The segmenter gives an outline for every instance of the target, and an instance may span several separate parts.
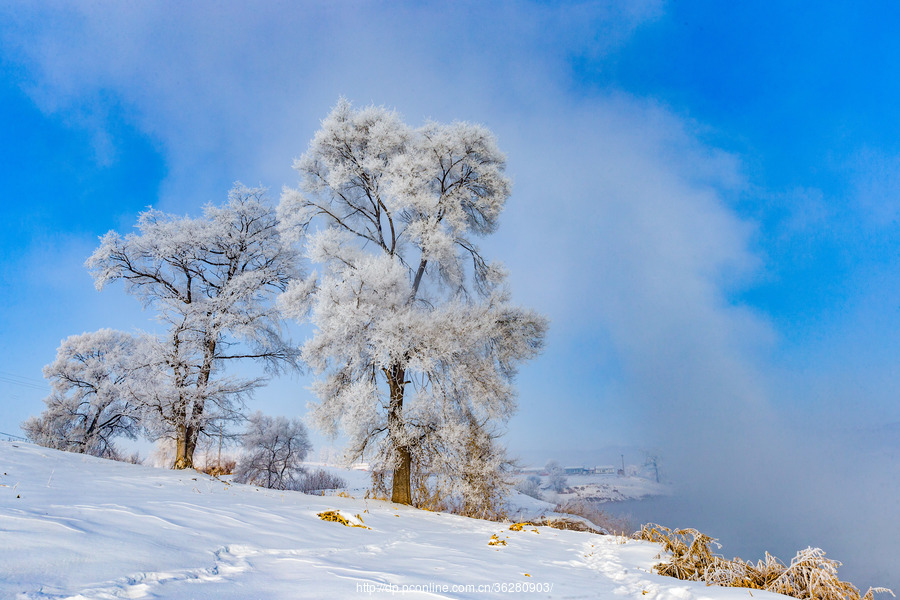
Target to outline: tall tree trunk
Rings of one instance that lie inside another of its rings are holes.
[[[174,411],[173,419],[175,427],[175,440],[176,444],[175,455],[175,460],[172,469],[184,469],[192,467],[192,457],[186,454],[187,450],[188,427],[185,402],[183,396],[179,398],[177,407]]]
[[[412,504],[411,484],[412,466],[411,449],[405,437],[405,427],[403,423],[402,414],[405,380],[405,371],[400,364],[393,364],[387,373],[391,399],[388,415],[388,429],[395,456],[395,466],[392,478],[392,502],[408,505]],[[407,303],[411,304],[415,299],[427,265],[427,260],[423,257],[420,261]]]
[[[173,366],[175,379],[174,383],[179,395],[177,403],[173,408],[172,421],[174,425],[176,446],[175,453],[175,460],[172,468],[178,470],[192,467],[192,455],[187,455],[187,437],[188,433],[187,410],[187,400],[184,395],[186,377],[185,368],[178,360],[181,343],[181,329],[174,334],[174,351],[173,358],[175,362]]]
[[[176,431],[176,444],[175,461],[172,468],[177,470],[181,469],[193,468],[192,457],[192,452],[188,453],[188,440],[189,428],[184,422],[177,424]]]
[[[411,486],[411,453],[408,446],[401,446],[396,449],[399,464],[395,468],[393,473],[392,492],[392,502],[400,504],[412,505]]]
[[[194,468],[193,457],[202,427],[201,422],[205,406],[204,393],[199,393],[199,399],[194,401],[189,416],[185,410],[182,423],[177,427],[176,459],[173,469],[187,469]],[[216,347],[216,339],[207,341],[205,351],[204,362],[201,368],[198,384],[198,388],[203,390],[210,380],[214,355]]]
[[[184,455],[183,453],[184,468],[194,468],[193,457],[195,451],[199,432],[192,424],[187,427],[184,445]]]
[[[193,468],[192,456],[193,450],[189,450],[186,440],[178,439],[176,445],[176,459],[172,469],[179,470]]]
[[[184,415],[182,422],[176,427],[176,458],[173,469],[187,469],[194,468],[193,457],[202,427],[200,419],[204,410],[204,402],[199,400],[194,402],[190,416]]]
[[[186,424],[182,426],[179,426],[176,441],[176,457],[173,469],[189,469],[194,468],[193,457],[199,436],[199,430],[191,424]]]
[[[395,364],[387,372],[391,398],[388,414],[388,428],[389,434],[397,462],[394,469],[392,479],[392,502],[408,505],[412,504],[411,485],[411,452],[404,434],[405,429],[402,416],[405,370],[399,365]]]

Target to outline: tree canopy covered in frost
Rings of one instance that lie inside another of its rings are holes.
[[[301,484],[305,472],[302,463],[311,448],[306,429],[299,420],[282,417],[269,417],[259,411],[249,417],[247,428],[243,436],[243,445],[245,453],[238,462],[235,472],[235,481],[275,489],[297,489]]]
[[[265,198],[263,189],[249,189],[238,184],[232,189],[224,206],[207,205],[201,218],[180,217],[151,209],[140,214],[136,232],[124,236],[112,231],[103,236],[99,247],[86,262],[99,289],[115,281],[123,282],[127,291],[141,300],[145,307],[154,309],[167,330],[151,346],[151,361],[157,372],[165,374],[147,391],[145,402],[153,419],[149,424],[158,437],[170,437],[176,441],[176,468],[190,468],[198,437],[205,432],[211,421],[228,418],[260,381],[226,377],[222,367],[226,361],[243,358],[264,359],[273,368],[294,363],[296,354],[282,338],[281,318],[272,301],[297,274],[298,257],[295,250],[282,242],[274,209]]]
[[[545,469],[549,474],[548,485],[549,489],[555,492],[560,493],[564,491],[568,485],[565,469],[556,461],[552,460],[547,463]]]
[[[410,504],[412,470],[438,467],[430,458],[449,448],[461,449],[470,441],[491,439],[472,430],[493,431],[494,424],[504,422],[515,409],[514,377],[518,363],[539,353],[548,323],[542,316],[511,304],[502,266],[484,258],[475,240],[494,231],[511,188],[504,171],[506,161],[490,131],[479,125],[457,122],[448,125],[431,122],[420,128],[410,128],[393,112],[377,106],[356,110],[343,98],[323,122],[305,154],[293,165],[302,177],[299,189],[285,189],[278,209],[284,228],[298,238],[307,233],[307,254],[323,273],[293,283],[281,299],[286,311],[296,318],[309,318],[317,330],[302,348],[302,357],[320,377],[313,387],[319,399],[311,416],[328,433],[344,432],[350,439],[350,457],[372,456],[381,468],[393,471],[392,500]],[[452,468],[471,468],[457,461]]]
[[[107,457],[117,455],[112,440],[119,435],[134,439],[140,418],[141,406],[138,396],[146,381],[144,375],[146,339],[110,329],[103,329],[96,332],[71,336],[60,344],[55,361],[45,367],[42,374],[51,382],[52,394],[44,400],[47,407],[40,416],[28,419],[22,426],[28,437],[36,443],[53,448]]]

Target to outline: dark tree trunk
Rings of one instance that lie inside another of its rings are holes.
[[[388,415],[388,429],[395,456],[395,465],[392,481],[392,502],[408,505],[412,504],[411,482],[412,468],[412,462],[411,449],[404,435],[405,431],[402,414],[405,380],[405,370],[400,364],[393,364],[387,373],[391,399]],[[412,303],[415,299],[427,265],[427,259],[422,258],[416,273],[408,303]]]
[[[189,448],[188,439],[189,427],[181,423],[177,428],[176,437],[176,448],[175,461],[173,465],[173,470],[193,468],[193,464],[192,460],[193,450]]]
[[[199,432],[195,427],[189,425],[183,428],[185,435],[179,437],[176,444],[176,460],[173,469],[190,469],[194,468],[193,457],[196,447]]]
[[[187,454],[187,442],[189,433],[187,419],[185,402],[183,398],[179,398],[179,402],[173,416],[175,427],[175,442],[176,440],[175,459],[172,469],[181,469],[192,468],[192,454]]]
[[[194,426],[189,422],[184,421],[177,426],[176,441],[176,454],[173,469],[189,469],[194,468],[193,457],[198,436],[198,432]]]
[[[396,449],[398,457],[398,464],[393,473],[392,498],[392,502],[400,504],[404,504],[408,505],[412,504],[411,489],[411,454],[408,447],[401,447]]]
[[[179,425],[177,433],[175,469],[187,469],[194,468],[193,457],[202,426],[202,419],[205,406],[204,400],[200,399],[194,402],[189,416],[185,413],[183,424]],[[201,389],[206,387],[211,376],[213,358],[215,354],[216,340],[209,340],[206,345],[204,362],[201,368],[198,385]]]
[[[395,364],[387,372],[391,398],[388,416],[388,429],[393,449],[396,454],[396,462],[392,478],[392,502],[408,505],[412,504],[411,483],[411,453],[404,435],[404,427],[402,415],[405,371],[400,365]]]
[[[175,463],[172,469],[187,469],[194,468],[193,457],[201,430],[200,421],[204,408],[204,404],[201,400],[194,403],[190,416],[186,415],[176,429],[176,452]]]

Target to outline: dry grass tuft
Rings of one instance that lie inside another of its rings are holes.
[[[360,522],[358,524],[352,522],[335,510],[321,512],[316,515],[324,521],[332,522],[336,522],[348,527],[356,527],[368,529],[372,529],[363,524],[363,521],[360,515],[356,515],[356,519]]]
[[[566,530],[586,532],[602,535],[608,535],[607,531],[594,527],[585,520],[565,517],[548,517],[544,516],[535,523],[535,525],[546,526],[561,530]]]
[[[236,466],[236,460],[230,458],[220,462],[208,462],[200,472],[216,477],[233,474]]]
[[[569,514],[582,517],[600,528],[601,532],[617,535],[630,535],[635,531],[635,527],[630,518],[625,516],[617,517],[601,509],[596,503],[580,500],[576,500],[559,504],[554,508],[555,512]]]
[[[654,568],[659,574],[692,581],[703,581],[708,584],[729,587],[739,587],[765,590],[801,599],[832,600],[873,600],[874,593],[888,593],[894,595],[888,588],[871,588],[862,596],[857,588],[850,583],[841,581],[837,576],[837,570],[841,563],[825,557],[825,552],[818,548],[808,548],[799,552],[787,566],[769,553],[755,564],[737,558],[730,560],[712,552],[710,545],[721,546],[712,538],[694,529],[684,529],[674,530],[651,523],[642,526],[634,538],[661,544],[664,552],[670,555],[667,561],[657,564]]]

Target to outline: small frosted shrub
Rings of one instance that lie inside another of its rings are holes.
[[[543,500],[540,488],[541,481],[539,477],[532,475],[521,481],[515,485],[515,489],[521,493],[528,496],[539,500]]]
[[[246,483],[268,488],[285,490],[296,489],[305,472],[302,462],[311,448],[305,427],[299,420],[289,420],[284,417],[269,417],[257,412],[248,419],[248,427],[243,436],[245,453],[237,463],[234,472],[234,480],[238,483]]]
[[[319,469],[305,474],[298,480],[297,484],[293,489],[306,493],[322,492],[326,490],[330,490],[346,488],[347,484],[345,480],[338,476],[328,472],[323,469]]]

